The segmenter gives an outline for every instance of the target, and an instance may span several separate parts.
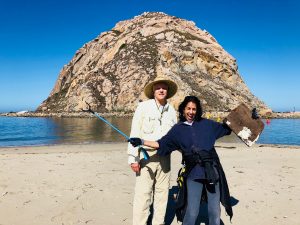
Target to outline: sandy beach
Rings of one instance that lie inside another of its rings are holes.
[[[7,225],[100,225],[115,225],[122,224],[130,225],[132,220],[132,204],[135,176],[127,164],[126,143],[113,144],[58,145],[54,146],[28,147],[0,148],[0,225]],[[226,173],[234,206],[234,216],[231,224],[254,225],[276,224],[281,225],[295,225],[300,224],[300,180],[300,147],[262,145],[258,144],[250,148],[240,143],[218,143],[216,148]],[[172,178],[170,188],[170,195],[167,219],[168,224],[177,224],[172,208],[173,204],[171,196],[175,189],[177,173],[180,167],[181,155],[176,151],[172,156]],[[224,210],[222,207],[222,220],[224,224],[230,224],[229,217],[224,214]],[[205,221],[205,207],[204,209],[201,224]]]

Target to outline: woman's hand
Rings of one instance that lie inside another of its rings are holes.
[[[129,138],[128,141],[129,143],[130,141],[130,143],[133,147],[137,147],[138,146],[143,145],[143,140],[139,138],[135,137],[131,137],[133,138]]]
[[[252,111],[252,119],[259,119],[259,116],[256,108],[253,108]]]
[[[142,138],[133,137],[131,138],[129,138],[128,141],[133,147],[136,147],[141,145],[150,147],[156,149],[160,148],[159,147],[159,143],[155,141],[151,141],[140,139]]]

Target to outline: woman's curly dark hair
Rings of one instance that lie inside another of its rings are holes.
[[[180,104],[178,108],[179,114],[179,120],[182,122],[186,121],[186,118],[184,117],[184,113],[183,113],[186,106],[189,102],[192,102],[196,104],[196,110],[195,121],[200,121],[202,117],[202,113],[203,113],[201,104],[199,99],[195,96],[186,96],[185,98]]]

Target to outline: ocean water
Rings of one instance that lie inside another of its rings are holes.
[[[0,117],[0,146],[17,146],[40,145],[67,144],[85,143],[104,142],[120,142],[125,141],[125,138],[112,129],[102,121],[96,118],[48,118],[16,117]],[[108,120],[126,134],[130,134],[131,118],[106,118]]]
[[[45,145],[60,144],[93,143],[116,142],[125,142],[125,138],[119,134],[102,121],[96,118],[44,118],[10,117],[0,117],[0,147],[11,146]],[[257,143],[266,144],[299,145],[300,145],[300,119],[272,119],[269,125],[265,123],[265,128],[260,137]],[[123,132],[129,135],[132,118],[105,118],[109,121]],[[222,142],[240,142],[236,135],[232,134],[221,139]]]

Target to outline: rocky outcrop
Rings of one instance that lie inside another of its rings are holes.
[[[158,75],[167,77],[177,83],[179,88],[177,93],[170,101],[176,106],[187,95],[195,95],[200,97],[205,111],[227,111],[234,108],[242,102],[251,107],[255,107],[266,112],[271,111],[265,104],[253,95],[243,81],[239,74],[236,60],[220,46],[214,37],[206,31],[197,28],[193,22],[156,12],[154,13],[145,13],[130,20],[118,22],[112,30],[104,32],[78,50],[68,65],[64,66],[50,95],[38,108],[37,112],[73,112],[80,111],[87,101],[94,110],[102,113],[131,112],[135,109],[138,101],[146,99],[143,93],[144,86]]]

